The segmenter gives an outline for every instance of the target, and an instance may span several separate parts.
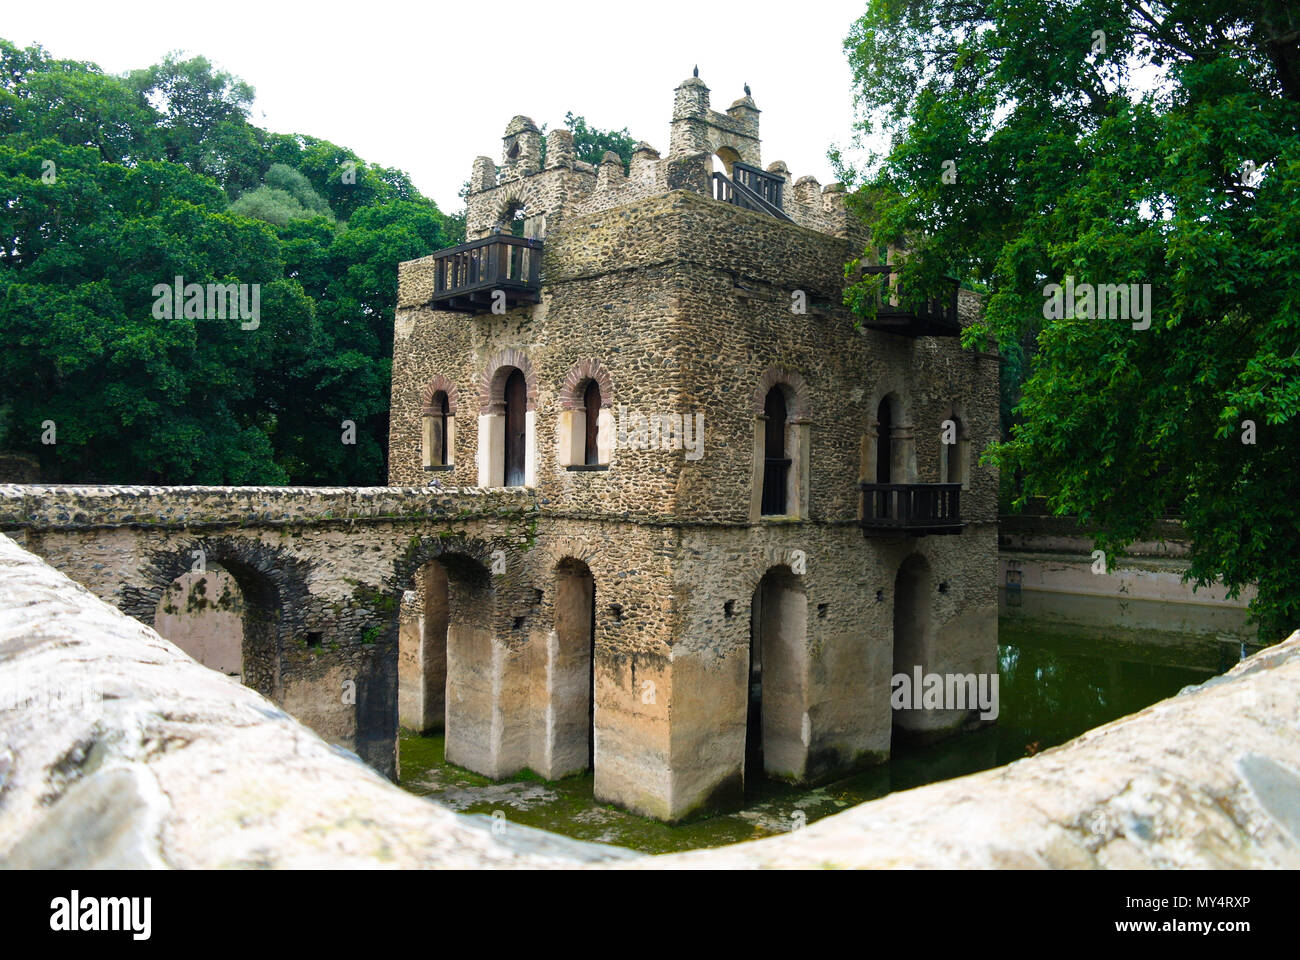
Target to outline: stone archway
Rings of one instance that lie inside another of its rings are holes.
[[[769,568],[759,582],[752,597],[751,610],[744,781],[747,794],[751,794],[763,776],[792,781],[802,779],[806,770],[809,740],[806,720],[807,600],[803,584],[786,565]]]
[[[554,627],[549,636],[546,660],[546,691],[543,765],[547,778],[556,779],[595,768],[598,756],[595,689],[595,584],[591,569],[582,561],[567,556],[555,566]]]
[[[910,689],[914,686],[915,670],[919,667],[923,675],[929,672],[931,662],[930,633],[933,576],[928,562],[920,554],[910,554],[901,564],[895,579],[893,618],[893,664],[891,679],[903,674]],[[893,730],[907,737],[926,729],[925,712],[919,709],[894,709],[892,720]],[[919,695],[920,690],[912,689],[913,697]]]
[[[242,634],[241,651],[242,682],[272,700],[282,702],[281,668],[286,644],[308,632],[307,616],[312,605],[307,583],[314,563],[281,547],[242,537],[194,538],[176,548],[154,552],[141,568],[141,583],[123,589],[121,609],[143,623],[152,623],[170,586],[185,574],[203,573],[214,567],[226,572],[234,579],[242,596]]]
[[[441,731],[445,726],[448,613],[448,582],[446,570],[438,560],[431,560],[418,569],[413,579],[414,589],[403,593],[398,648],[398,709],[400,726],[421,734]]]
[[[243,678],[244,621],[245,605],[243,593],[236,578],[217,564],[209,564],[204,572],[192,571],[183,573],[168,585],[158,603],[153,620],[155,630],[203,665],[229,676]]]
[[[446,617],[445,757],[448,762],[491,776],[502,776],[509,761],[503,759],[502,739],[508,736],[503,719],[508,707],[501,685],[503,674],[501,652],[494,636],[492,616],[493,592],[489,570],[476,556],[447,551],[436,559],[445,572],[447,592]]]

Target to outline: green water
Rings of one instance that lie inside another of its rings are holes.
[[[1059,744],[1089,729],[1134,712],[1227,669],[1237,662],[1238,649],[1220,642],[1159,634],[1081,635],[1065,629],[1005,620],[1000,623],[1000,713],[997,724],[926,747],[896,746],[892,760],[854,776],[814,789],[764,781],[744,810],[678,826],[667,826],[594,800],[592,775],[550,782],[529,775],[499,784],[443,761],[443,738],[404,734],[400,742],[401,786],[464,813],[493,815],[577,838],[614,844],[653,854],[721,845],[773,835],[892,792],[999,766]]]

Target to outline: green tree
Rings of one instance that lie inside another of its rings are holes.
[[[576,160],[598,165],[607,151],[612,151],[619,154],[626,172],[637,142],[630,135],[626,128],[619,130],[603,130],[590,126],[582,116],[576,116],[570,111],[565,114],[565,126],[572,132]]]
[[[256,92],[249,84],[215,67],[201,55],[184,61],[173,51],[160,64],[131,72],[125,80],[158,115],[157,128],[163,142],[164,158],[216,179],[220,185],[237,193],[258,183],[263,170],[258,132],[248,123],[247,114]]]
[[[262,483],[384,483],[397,264],[460,241],[464,228],[421,195],[402,172],[367,164],[351,151],[308,136],[271,134],[246,122],[252,88],[200,59],[168,58],[163,64],[122,77],[107,76],[92,64],[54,60],[38,47],[22,49],[0,40],[0,339],[0,447],[36,455],[44,478],[57,482]],[[181,276],[186,283],[257,285],[261,315],[257,329],[243,329],[239,320],[156,316],[154,289]],[[342,420],[357,424],[357,444],[340,443]],[[42,423],[55,421],[57,443],[41,444]]]
[[[1034,349],[1011,437],[988,454],[1002,470],[1023,477],[1019,500],[1041,495],[1058,512],[1072,514],[1099,529],[1098,545],[1114,558],[1157,516],[1179,509],[1192,542],[1189,578],[1201,586],[1220,576],[1234,593],[1253,581],[1260,591],[1251,608],[1265,638],[1275,639],[1300,625],[1300,512],[1293,479],[1300,425],[1300,42],[1295,11],[1282,0],[1037,0],[973,5],[960,0],[873,0],[846,40],[864,133],[885,136],[889,147],[874,158],[855,201],[871,213],[875,243],[912,243],[903,281],[923,288],[948,269],[989,285],[985,319],[965,334],[968,346],[995,335],[1005,350],[1031,336]],[[1150,285],[1150,327],[1136,330],[1130,317],[1045,317],[1045,289],[1069,277],[1076,283]]]
[[[290,220],[322,217],[333,223],[335,217],[328,204],[312,187],[306,176],[289,166],[277,163],[270,166],[262,185],[241,195],[230,207],[231,212],[281,226],[287,225]]]

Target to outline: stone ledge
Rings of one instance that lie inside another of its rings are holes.
[[[258,693],[199,665],[163,639],[0,535],[0,863],[10,867],[418,867],[547,868],[602,865],[659,868],[865,867],[1004,868],[1300,868],[1300,633],[1243,661],[1229,673],[1027,760],[990,771],[888,796],[781,837],[690,853],[648,858],[511,824],[497,836],[485,819],[459,815],[393,787],[350,755],[329,746]],[[84,690],[87,684],[103,696],[87,706],[70,697],[49,703],[51,691]],[[40,701],[24,710],[12,707],[19,695]]]
[[[459,815],[394,787],[348,752],[330,746],[255,691],[200,665],[153,631],[115,609],[0,535],[0,864],[10,868],[265,867],[296,868],[444,867],[566,867],[634,856],[630,851],[575,841],[512,823],[498,836],[487,818]],[[15,710],[15,701],[31,697],[38,703]],[[77,694],[95,692],[88,705]],[[66,696],[51,704],[54,691]]]
[[[0,529],[68,529],[125,526],[157,526],[183,528],[250,525],[270,526],[345,521],[380,521],[398,519],[450,519],[506,513],[535,514],[538,509],[535,491],[522,488],[346,487],[243,487],[103,485],[81,486],[0,484]]]

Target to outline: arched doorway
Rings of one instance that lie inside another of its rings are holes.
[[[435,559],[422,566],[414,577],[414,589],[404,598],[399,632],[398,699],[399,722],[401,726],[422,734],[442,730],[445,724],[445,703],[448,614],[448,585],[446,569]]]
[[[445,757],[448,762],[488,774],[496,767],[500,750],[500,692],[496,669],[498,651],[493,636],[493,593],[488,569],[475,558],[459,553],[441,555],[438,561],[445,573],[447,594],[445,717]]]
[[[807,599],[801,582],[786,565],[769,569],[756,588],[751,601],[751,611],[744,779],[746,794],[751,796],[763,778],[798,779],[804,774],[807,756],[804,713],[804,667],[806,659]]]
[[[208,563],[204,572],[187,572],[174,579],[163,592],[155,610],[154,623],[155,630],[201,664],[229,676],[243,679],[244,620],[247,610],[242,590],[233,575],[217,564]]]
[[[555,577],[554,635],[548,668],[547,726],[548,774],[552,779],[594,769],[596,760],[594,667],[595,607],[595,584],[590,569],[580,560],[566,558],[556,566]]]
[[[892,678],[901,674],[905,676],[915,704],[921,693],[915,681],[915,670],[919,666],[923,675],[929,670],[929,636],[932,577],[930,567],[924,557],[914,554],[907,557],[900,566],[895,580],[893,629],[894,633]],[[911,733],[923,729],[923,712],[919,709],[895,709],[893,713],[893,726],[896,731]]]
[[[525,378],[523,372],[513,367],[506,379],[504,387],[505,417],[504,486],[522,486],[525,482],[527,425],[527,398]]]
[[[741,159],[739,153],[734,149],[728,146],[723,145],[718,147],[710,157],[711,172],[718,172],[732,178],[734,164]]]

